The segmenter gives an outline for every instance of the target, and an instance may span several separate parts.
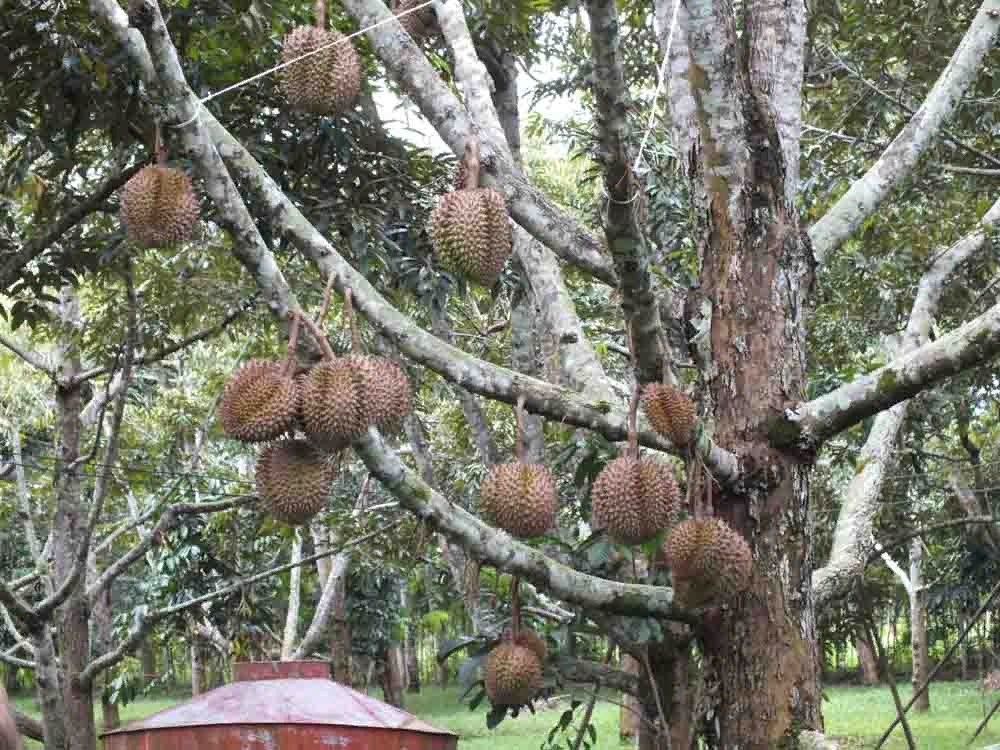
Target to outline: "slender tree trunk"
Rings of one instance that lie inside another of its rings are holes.
[[[438,672],[438,683],[441,688],[448,688],[450,677],[450,669],[447,659],[439,665]],[[443,628],[437,635],[437,647],[439,651],[442,648],[447,638],[446,632]]]
[[[333,668],[333,679],[342,684],[352,687],[352,653],[353,649],[351,628],[347,618],[346,605],[346,591],[347,575],[342,575],[337,583],[334,596],[330,645]]]
[[[911,586],[910,603],[912,666],[912,683],[914,691],[925,683],[929,672],[926,594],[922,576],[923,544],[919,538],[914,538],[910,544],[910,568],[909,577]],[[929,689],[926,689],[917,699],[913,707],[915,711],[926,712],[930,709]]]
[[[141,684],[144,686],[157,677],[156,653],[153,647],[151,640],[147,640],[142,643],[140,654],[140,658],[142,673]]]
[[[964,681],[969,679],[969,658],[968,637],[961,642],[959,646],[960,679]],[[969,614],[963,607],[959,614],[959,627],[960,631],[964,631],[968,627]]]
[[[418,635],[416,625],[411,621],[407,628],[407,635],[405,643],[405,650],[407,673],[407,690],[412,693],[419,693],[421,688],[420,671],[418,655]]]
[[[110,586],[104,589],[95,601],[93,609],[93,617],[95,629],[95,646],[98,653],[105,653],[114,648],[113,617],[111,602],[111,591]],[[107,685],[107,672],[102,677],[103,686],[101,692],[102,722],[104,731],[117,728],[120,722],[118,706],[110,701],[110,691]],[[91,554],[88,566],[89,577],[92,581],[96,578],[96,559]]]
[[[642,707],[637,697],[627,693],[622,695],[622,704],[620,709],[619,726],[619,740],[624,741],[630,741],[635,739],[639,736],[642,716]],[[629,654],[622,654],[621,668],[624,673],[640,676],[640,662]]]
[[[191,692],[192,696],[197,696],[201,694],[203,682],[203,667],[200,644],[197,636],[192,636],[190,647],[191,673]]]
[[[878,680],[878,670],[872,646],[868,641],[866,636],[861,633],[857,633],[855,640],[855,645],[858,656],[859,664],[859,672],[861,680],[864,685],[874,685]]]
[[[395,643],[386,647],[383,654],[384,665],[383,674],[383,686],[384,700],[388,703],[399,708],[404,708],[403,690],[405,665],[401,644]]]

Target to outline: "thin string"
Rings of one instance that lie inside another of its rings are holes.
[[[653,99],[649,120],[638,150],[635,162],[635,169],[638,170],[641,166],[643,155],[648,138],[654,126],[657,113],[657,105],[659,97],[664,87],[666,69],[669,62],[672,43],[676,29],[680,0],[674,0],[671,20],[664,57],[658,71],[658,80]]]
[[[198,117],[202,106],[209,101],[224,94],[242,87],[267,76],[277,71],[339,44],[348,43],[352,39],[389,22],[432,5],[435,0],[424,0],[426,1],[412,8],[384,19],[350,34],[345,37],[323,45],[288,61],[279,64],[224,88],[196,101],[195,113],[189,119],[181,123],[168,126],[174,128],[183,128],[195,121]]]

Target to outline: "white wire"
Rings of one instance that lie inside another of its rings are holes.
[[[657,113],[657,102],[664,85],[666,69],[669,62],[672,42],[676,29],[680,0],[674,0],[671,23],[669,28],[664,58],[659,68],[657,85],[654,94],[649,120],[637,153],[634,170],[638,171],[641,166],[643,154],[649,136],[654,126]]]
[[[184,122],[169,126],[175,128],[183,128],[196,120],[200,113],[201,106],[210,100],[267,76],[277,71],[338,44],[349,43],[350,40],[384,24],[432,5],[435,0],[426,0],[423,3],[405,11],[400,12],[350,34],[342,38],[324,45],[285,62],[279,64],[224,88],[198,100],[194,115]]]

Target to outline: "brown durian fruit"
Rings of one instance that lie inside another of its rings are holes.
[[[639,544],[649,540],[671,523],[680,503],[680,491],[671,466],[652,459],[639,457],[636,427],[636,415],[639,397],[638,385],[630,402],[628,443],[625,454],[608,463],[594,480],[591,490],[591,522],[594,529],[606,529],[613,540],[628,544]]]
[[[256,467],[256,489],[264,512],[278,520],[291,525],[298,525],[306,523],[326,506],[332,482],[337,474],[338,464],[334,458],[321,453],[304,440],[284,439],[264,447],[259,456]]]
[[[120,218],[125,227],[128,239],[146,248],[159,248],[189,239],[200,215],[199,201],[194,191],[191,180],[186,173],[179,169],[166,166],[164,162],[165,157],[161,156],[158,164],[146,166],[132,177],[124,186],[120,204]]]
[[[694,426],[697,420],[695,404],[679,389],[671,385],[650,383],[644,386],[642,393],[642,403],[644,411],[652,426],[658,433],[668,438],[677,446],[683,448],[690,443]]]
[[[470,186],[441,195],[430,216],[430,236],[442,269],[467,278],[486,287],[492,287],[500,276],[512,252],[513,232],[504,197],[498,190],[488,187],[477,187],[479,178],[479,157],[478,144],[473,140],[466,147],[463,183]]]
[[[388,434],[395,434],[401,429],[403,418],[410,412],[411,402],[410,383],[405,371],[399,363],[386,357],[374,356],[360,356],[361,366],[365,380],[365,396],[368,407],[367,419],[380,430]]]
[[[367,388],[366,363],[363,355],[347,355],[319,363],[301,378],[299,392],[299,414],[302,428],[309,440],[318,448],[335,453],[347,446],[370,425],[371,404]]]
[[[480,506],[484,514],[493,520],[497,526],[516,536],[531,537],[541,535],[554,526],[557,507],[557,492],[554,478],[544,465],[519,462],[494,465],[489,475],[483,480],[480,490]]]
[[[322,47],[320,51],[279,70],[280,87],[292,108],[299,111],[320,115],[339,114],[351,108],[360,93],[362,66],[360,57],[348,38],[337,30],[325,30],[319,22],[313,26],[298,26],[285,36],[281,49],[281,62],[285,63]]]
[[[529,537],[541,535],[554,526],[558,502],[558,494],[555,479],[544,465],[524,461],[524,397],[519,397],[516,406],[517,427],[514,462],[495,465],[481,484],[480,501],[482,511],[499,527],[516,536]]]
[[[440,30],[432,5],[427,5],[419,10],[407,12],[416,7],[424,4],[427,0],[392,0],[391,5],[392,12],[399,17],[399,23],[416,42]]]
[[[290,326],[288,352],[285,361],[252,359],[230,375],[224,387],[219,406],[219,419],[224,432],[229,436],[246,443],[254,443],[272,440],[292,431],[296,425],[298,405],[298,385],[294,376],[298,318],[293,314]]]
[[[512,642],[517,645],[527,648],[534,652],[541,664],[544,664],[547,657],[547,646],[543,638],[533,630],[521,628],[516,635],[512,636]]]
[[[606,528],[613,539],[628,544],[640,544],[653,538],[660,530],[669,526],[679,506],[680,492],[675,476],[669,466],[650,459],[633,457],[626,455],[609,462],[595,479],[591,491],[592,524],[595,529]]]
[[[542,664],[536,652],[530,647],[505,640],[495,647],[487,654],[485,671],[485,686],[486,694],[495,705],[517,706],[526,704],[534,698],[544,685]]]
[[[672,573],[676,597],[684,606],[693,607],[721,603],[730,599],[748,587],[751,575],[752,555],[749,545],[741,535],[719,517],[701,519],[688,519],[677,525],[671,532],[664,546],[664,559]]]

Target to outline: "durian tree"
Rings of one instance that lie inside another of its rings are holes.
[[[695,284],[683,295],[664,278],[663,264],[648,241],[645,188],[665,167],[637,150],[644,139],[628,128],[630,74],[642,67],[625,55],[617,4],[590,0],[585,5],[590,47],[587,74],[595,113],[601,237],[566,213],[529,180],[518,159],[519,128],[512,60],[472,35],[462,3],[436,0],[433,9],[462,99],[380,0],[345,0],[341,7],[363,33],[370,59],[410,98],[456,156],[479,150],[475,185],[463,178],[455,191],[498,190],[513,222],[510,233],[479,231],[497,203],[461,195],[451,216],[471,223],[465,254],[508,251],[530,291],[539,326],[556,345],[557,373],[549,380],[487,362],[425,330],[370,283],[326,233],[309,222],[283,187],[228,129],[226,99],[197,105],[176,40],[154,0],[135,0],[127,12],[112,0],[90,0],[90,10],[159,110],[159,116],[190,164],[237,258],[282,326],[301,305],[301,290],[270,244],[273,235],[288,241],[341,295],[350,291],[355,309],[408,359],[474,394],[628,444],[630,460],[638,446],[685,460],[687,507],[700,525],[739,535],[753,557],[748,577],[727,601],[704,607],[680,605],[673,586],[630,582],[578,571],[458,507],[404,462],[374,426],[351,438],[353,450],[400,504],[479,560],[533,584],[553,597],[588,610],[616,634],[626,616],[673,621],[665,636],[643,644],[619,638],[648,664],[641,693],[653,727],[662,708],[670,737],[645,731],[643,747],[688,747],[695,732],[717,748],[796,746],[803,731],[821,729],[815,636],[815,609],[850,591],[870,551],[872,520],[910,398],[956,374],[989,362],[1000,348],[997,307],[935,331],[941,295],[961,264],[983,251],[1000,209],[992,200],[966,226],[939,240],[947,248],[923,258],[903,337],[888,342],[883,366],[812,393],[807,380],[807,326],[816,288],[849,246],[864,241],[954,116],[960,98],[977,86],[1000,21],[996,0],[961,9],[968,27],[951,36],[954,52],[925,99],[872,164],[816,215],[802,215],[803,80],[816,31],[803,3],[653,3],[656,29],[669,114],[666,131],[690,194],[690,228]],[[829,560],[811,560],[808,518],[810,473],[817,453],[830,438],[866,419],[873,419],[854,478],[846,490]],[[583,328],[565,279],[578,271],[616,290],[633,370],[624,386],[610,377]],[[690,551],[716,550],[700,563],[726,567],[717,533],[672,538],[686,521],[671,529],[665,551],[675,577],[690,566]],[[641,466],[622,473],[632,499],[644,497]],[[441,257],[461,251],[462,233],[449,231],[438,241]],[[685,677],[698,671],[707,703],[696,704]],[[638,388],[648,395],[643,418],[635,429]],[[3,586],[4,604],[18,603]]]

